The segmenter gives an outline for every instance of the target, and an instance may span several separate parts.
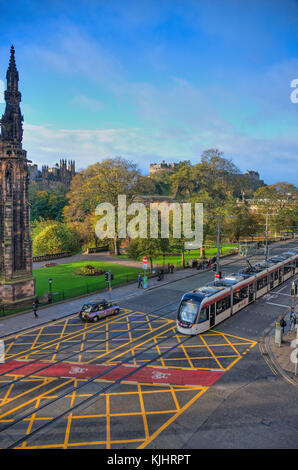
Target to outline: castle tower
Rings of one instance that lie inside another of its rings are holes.
[[[6,105],[5,111],[0,122],[1,126],[0,145],[0,298],[4,304],[10,303],[15,304],[33,299],[35,294],[35,280],[32,274],[32,249],[30,235],[30,217],[28,199],[28,185],[29,173],[27,163],[26,151],[22,149],[23,129],[22,125],[23,119],[20,108],[21,94],[18,90],[18,83],[19,77],[15,62],[15,53],[13,45],[10,52],[10,61],[6,76],[7,82],[7,89],[4,94]]]

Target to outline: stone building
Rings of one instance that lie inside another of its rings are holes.
[[[30,218],[28,200],[28,163],[26,152],[22,147],[23,129],[23,118],[20,108],[21,94],[18,89],[19,77],[15,62],[15,53],[13,45],[10,52],[10,61],[6,76],[7,82],[7,89],[4,94],[6,104],[5,111],[0,121],[1,126],[0,143],[0,299],[5,304],[9,303],[15,305],[21,302],[33,300],[35,293],[35,280],[32,274],[32,248],[30,236]]]
[[[38,168],[38,165],[36,164],[28,164],[29,176],[29,181],[41,181],[41,172]]]
[[[50,168],[46,165],[42,166],[42,188],[52,188],[59,183],[64,185],[65,187],[69,188],[72,179],[75,175],[75,161],[69,161],[62,159],[58,166],[58,162],[54,167]]]
[[[171,163],[167,164],[164,160],[160,163],[151,163],[149,169],[149,175],[155,174],[159,172],[166,171],[172,171],[175,167],[178,164],[176,163]]]

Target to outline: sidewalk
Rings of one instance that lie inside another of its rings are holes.
[[[295,377],[295,363],[293,362],[293,358],[295,354],[295,348],[293,347],[293,343],[298,337],[298,329],[296,328],[290,331],[290,315],[288,310],[284,318],[288,324],[285,328],[285,333],[282,340],[281,346],[275,343],[275,330],[274,326],[265,339],[265,343],[271,360],[278,371],[284,378],[286,380],[292,384],[298,387],[298,375]],[[295,307],[296,318],[298,318],[298,304]]]

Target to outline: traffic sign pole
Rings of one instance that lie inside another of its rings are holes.
[[[147,266],[147,259],[145,256],[143,259],[143,265],[144,275],[143,284],[143,288],[147,288],[148,287],[147,282],[148,279],[146,274]]]

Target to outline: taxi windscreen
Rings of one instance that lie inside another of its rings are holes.
[[[86,313],[90,313],[92,311],[93,305],[94,304],[84,304],[81,311]]]

